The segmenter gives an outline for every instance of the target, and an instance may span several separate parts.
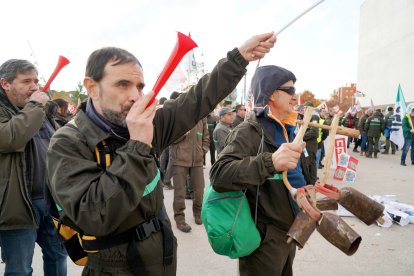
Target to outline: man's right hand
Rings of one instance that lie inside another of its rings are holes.
[[[29,98],[28,101],[33,101],[41,103],[44,107],[49,100],[49,98],[47,94],[43,92],[37,91],[38,92],[34,92]]]
[[[147,108],[145,108],[153,95],[153,91],[137,99],[135,103],[133,104],[126,117],[126,122],[130,135],[130,140],[136,140],[151,146],[153,138],[153,121],[155,114],[158,101],[154,100],[152,104]]]
[[[282,144],[277,151],[272,154],[272,160],[275,170],[279,172],[285,171],[296,168],[297,164],[302,152],[306,145],[304,142],[300,144],[288,143],[286,143]]]
[[[240,53],[246,61],[251,62],[263,58],[266,54],[270,52],[270,49],[274,47],[277,39],[273,32],[263,34],[254,36],[242,44],[238,49]]]

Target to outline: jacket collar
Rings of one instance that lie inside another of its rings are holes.
[[[2,89],[0,89],[0,103],[4,105],[6,107],[13,111],[13,113],[14,113],[18,112],[17,108],[8,100],[7,95],[6,95],[4,90]]]
[[[103,130],[93,122],[90,118],[86,116],[85,111],[86,107],[86,103],[82,103],[80,106],[76,115],[68,124],[74,125],[84,136],[87,144],[91,151],[93,151],[98,143],[102,141],[111,137],[111,133],[107,132]]]

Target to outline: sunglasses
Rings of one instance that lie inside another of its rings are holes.
[[[292,87],[280,87],[276,89],[279,90],[280,90],[288,94],[293,96],[295,94],[296,90],[294,86],[290,86]]]

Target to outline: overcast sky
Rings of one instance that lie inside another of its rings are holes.
[[[51,90],[74,90],[83,77],[87,58],[93,50],[106,46],[116,46],[126,49],[136,55],[143,66],[147,92],[151,89],[176,43],[176,30],[190,35],[199,46],[195,55],[203,53],[206,69],[210,71],[219,59],[225,56],[228,50],[238,46],[253,35],[270,31],[277,31],[288,22],[313,4],[317,0],[220,0],[184,0],[180,1],[166,0],[125,0],[113,1],[103,0],[61,1],[43,0],[34,1],[25,0],[21,1],[3,1],[1,19],[2,31],[0,47],[0,64],[11,58],[27,59],[34,62],[36,58],[41,74],[47,80],[55,68],[59,54],[66,57],[72,62],[64,68],[51,85]],[[272,52],[261,61],[261,65],[274,64],[292,70],[298,79],[296,86],[299,92],[306,89],[311,91],[319,98],[328,98],[333,90],[348,83],[356,82],[357,74],[357,59],[359,12],[363,0],[326,0],[279,35],[276,45]],[[250,80],[257,63],[252,63],[248,68],[247,80]],[[242,81],[238,89],[244,89]]]

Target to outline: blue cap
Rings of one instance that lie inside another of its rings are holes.
[[[224,107],[220,109],[218,113],[220,117],[221,116],[222,116],[228,113],[235,112],[235,109],[232,109],[228,107]]]
[[[258,67],[252,79],[251,86],[252,92],[254,97],[254,101],[255,107],[262,107],[266,106],[268,102],[270,97],[276,89],[280,87],[287,82],[291,80],[296,83],[296,78],[294,74],[290,71],[284,68],[278,66],[272,65]]]

